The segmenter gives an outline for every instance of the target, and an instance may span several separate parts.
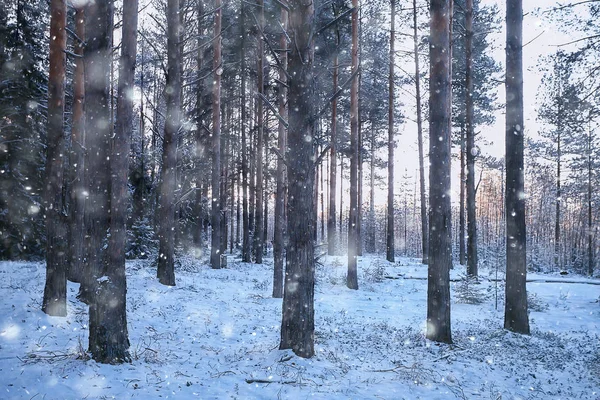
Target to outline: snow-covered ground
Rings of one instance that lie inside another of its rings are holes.
[[[43,263],[0,263],[0,399],[93,399],[97,398],[180,399],[307,399],[600,399],[600,287],[583,278],[551,277],[559,282],[530,282],[527,286],[536,304],[530,315],[532,336],[523,336],[503,331],[503,285],[498,283],[498,310],[496,305],[496,283],[485,278],[494,276],[494,271],[481,270],[482,284],[475,286],[485,301],[477,305],[452,301],[453,345],[440,345],[424,339],[426,304],[426,267],[413,260],[401,259],[395,264],[364,256],[359,263],[359,291],[345,288],[345,259],[329,257],[318,267],[316,293],[316,356],[309,360],[298,358],[289,351],[278,351],[281,301],[271,298],[272,260],[263,265],[243,264],[231,257],[228,269],[214,270],[186,258],[176,273],[177,287],[160,286],[148,262],[136,261],[128,263],[128,319],[133,363],[116,366],[98,364],[87,358],[87,308],[76,300],[77,284],[68,284],[68,318],[48,317],[40,311],[45,273]],[[452,271],[453,300],[457,300],[458,279],[465,271],[458,267]]]

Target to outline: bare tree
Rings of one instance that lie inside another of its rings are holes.
[[[430,0],[430,7],[430,154],[430,162],[429,179],[430,191],[428,293],[427,299],[427,338],[434,341],[452,343],[450,313],[450,286],[449,273],[452,263],[451,218],[451,203],[449,194],[451,187],[451,157],[450,150],[451,132],[450,128],[451,82],[450,20],[451,8],[449,0]]]
[[[262,264],[264,240],[263,217],[264,219],[263,210],[263,158],[264,136],[264,103],[262,99],[257,99],[257,135],[256,158],[256,192],[254,250],[256,263]],[[264,46],[262,34],[264,27],[264,0],[257,0],[257,6],[259,9],[258,23],[257,64],[257,90],[259,96],[264,96]]]
[[[160,181],[158,230],[159,244],[158,264],[157,275],[161,284],[175,286],[174,263],[175,231],[175,202],[177,155],[177,139],[181,124],[181,77],[180,40],[180,30],[181,22],[179,12],[179,0],[168,0],[167,7],[167,71],[165,91],[165,97],[167,108],[163,140],[162,173]]]
[[[351,86],[350,113],[351,124],[350,143],[350,205],[348,225],[348,262],[347,287],[351,289],[358,289],[357,263],[358,247],[358,183],[359,143],[359,118],[358,95],[358,50],[358,0],[352,0],[353,11],[352,12],[352,38],[351,59],[353,79]]]
[[[98,285],[95,296],[94,307],[90,307],[90,331],[94,330],[95,334],[89,333],[95,342],[90,344],[90,350],[97,361],[108,363],[118,363],[132,361],[128,351],[130,345],[128,337],[126,310],[126,279],[125,270],[127,234],[126,230],[127,210],[129,201],[128,188],[130,137],[133,126],[133,96],[137,39],[138,4],[137,0],[123,2],[123,21],[121,53],[119,64],[119,75],[116,120],[116,127],[112,142],[110,161],[111,180],[110,221],[110,235],[108,241],[108,262],[103,276]]]
[[[48,135],[46,155],[44,203],[47,240],[46,249],[46,277],[43,300],[42,310],[46,313],[53,316],[66,316],[66,289],[67,251],[64,240],[67,235],[66,219],[64,215],[63,181],[65,144],[64,123],[65,80],[66,62],[65,52],[66,48],[66,0],[52,0],[50,4],[51,19],[50,30],[50,45],[48,89]]]
[[[214,33],[213,52],[213,68],[214,74],[212,92],[212,166],[211,185],[212,189],[211,214],[211,257],[210,259],[211,267],[217,269],[221,267],[220,256],[220,252],[222,240],[221,207],[220,201],[221,179],[221,113],[220,99],[222,67],[221,54],[221,17],[222,13],[221,6],[221,0],[215,0]]]
[[[467,206],[467,274],[473,276],[478,276],[477,224],[476,215],[475,159],[476,155],[474,124],[473,72],[473,0],[466,0],[465,20],[466,36],[466,101],[466,152],[467,174],[466,178]]]
[[[394,58],[395,52],[395,34],[396,4],[395,0],[391,0],[390,44],[389,57],[389,73],[388,80],[389,84],[388,113],[388,181],[387,214],[386,245],[386,260],[390,262],[395,262],[394,202],[394,150],[395,146],[394,135],[394,89],[395,85],[394,78],[394,68],[395,62]]]
[[[522,42],[522,0],[507,0],[506,23],[507,27],[506,46],[506,186],[506,270],[505,307],[504,328],[519,333],[528,334],[530,332],[527,309],[526,277],[527,273],[526,262],[526,232],[524,182],[524,141]]]
[[[283,297],[284,254],[285,218],[285,206],[286,184],[285,167],[284,160],[278,157],[277,161],[276,192],[274,216],[274,239],[273,244],[274,264],[273,297],[278,298]],[[286,110],[287,91],[284,82],[286,81],[287,55],[287,38],[286,33],[288,21],[288,12],[282,7],[280,19],[284,31],[280,37],[279,46],[281,50],[280,55],[280,64],[279,79],[281,83],[278,88],[278,104],[280,116],[285,119],[287,115]],[[284,155],[286,151],[287,133],[287,129],[283,121],[279,120],[278,129],[278,146],[280,155]]]
[[[422,109],[421,100],[420,77],[418,42],[418,25],[416,0],[413,0],[413,39],[414,47],[415,69],[416,106],[417,118],[418,147],[419,167],[420,201],[420,208],[422,235],[422,260],[423,264],[428,264],[429,260],[428,254],[429,246],[428,240],[429,236],[427,214],[427,205],[425,187],[424,156],[423,134],[422,123]]]
[[[289,242],[285,276],[280,349],[291,349],[300,357],[309,358],[314,355],[314,245],[312,237],[314,219],[311,218],[314,199],[313,188],[315,173],[315,162],[313,158],[315,147],[315,140],[314,136],[316,119],[313,97],[313,69],[314,47],[312,40],[314,25],[314,2],[310,0],[294,0],[289,2],[289,25],[288,34],[291,40],[288,64],[288,102],[289,117],[288,148],[294,150],[287,153],[289,185],[288,202],[288,228]]]
[[[84,131],[85,127],[84,102],[85,91],[84,80],[84,63],[83,58],[85,31],[85,15],[83,6],[78,6],[75,15],[76,34],[78,38],[75,45],[75,68],[73,80],[73,96],[70,161],[71,169],[71,183],[69,195],[70,204],[69,209],[69,260],[67,278],[74,282],[81,282],[84,252],[83,243],[81,239],[84,235],[84,195],[85,191],[84,170]]]
[[[327,226],[328,252],[329,255],[334,255],[336,251],[336,190],[337,168],[337,131],[338,109],[338,102],[337,97],[333,99],[331,106],[332,107],[331,124],[330,149],[329,162],[330,160],[329,183],[329,198]],[[339,54],[337,48],[340,44],[340,31],[337,24],[335,28],[336,46],[336,50],[333,56],[333,90],[334,96],[338,89],[339,65]],[[337,18],[338,13],[334,3],[332,3],[334,18]]]

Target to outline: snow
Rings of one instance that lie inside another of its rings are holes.
[[[272,260],[263,265],[245,264],[229,255],[229,269],[213,270],[196,260],[185,257],[176,273],[177,287],[159,285],[149,261],[128,261],[128,321],[133,363],[115,366],[97,364],[87,356],[87,307],[75,299],[78,284],[68,283],[68,317],[49,317],[40,311],[45,273],[42,263],[2,262],[0,270],[0,399],[73,399],[78,398],[201,399],[303,399],[479,399],[598,399],[600,395],[600,288],[585,277],[529,275],[528,289],[545,311],[530,311],[532,336],[516,335],[503,329],[503,282],[493,282],[494,271],[481,270],[481,291],[487,294],[484,303],[476,305],[456,302],[456,287],[464,267],[452,269],[452,311],[453,345],[439,345],[424,339],[426,307],[427,268],[415,260],[401,259],[394,265],[374,257],[359,257],[359,291],[346,289],[344,257],[325,257],[318,267],[315,297],[316,356],[311,359],[300,359],[288,350],[278,350],[282,300],[271,298]],[[501,298],[495,310],[495,285]],[[542,282],[546,278],[557,282]]]

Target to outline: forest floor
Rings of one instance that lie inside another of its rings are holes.
[[[326,256],[318,267],[315,297],[316,355],[311,359],[300,359],[287,350],[278,350],[282,300],[271,298],[272,258],[263,265],[244,264],[230,256],[228,269],[214,270],[196,260],[184,257],[176,271],[177,287],[160,286],[149,261],[128,261],[128,323],[133,363],[118,366],[100,365],[89,359],[87,352],[87,307],[75,299],[78,285],[68,284],[68,317],[49,317],[40,311],[45,274],[44,263],[0,262],[0,399],[194,399],[496,399],[600,399],[600,288],[584,277],[532,274],[528,277],[558,281],[529,283],[531,336],[523,336],[503,330],[503,282],[494,282],[495,270],[480,270],[481,282],[465,288],[462,266],[451,271],[453,345],[441,345],[425,340],[427,268],[416,260],[400,258],[395,265],[374,257],[360,257],[358,292],[345,288],[345,258]],[[463,303],[465,296],[482,302],[478,304]]]

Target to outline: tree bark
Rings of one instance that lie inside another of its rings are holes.
[[[353,9],[352,14],[352,30],[351,67],[354,78],[351,84],[350,115],[351,122],[350,143],[350,204],[348,226],[348,260],[347,287],[351,289],[358,289],[357,257],[358,253],[358,169],[359,158],[358,127],[359,122],[358,95],[358,79],[357,72],[359,67],[358,62],[358,0],[352,0]]]
[[[286,186],[285,165],[283,160],[278,157],[277,160],[276,192],[274,216],[274,240],[273,244],[274,262],[273,293],[273,298],[282,298],[283,294],[285,227],[285,204]],[[286,10],[282,8],[280,18],[284,32],[280,35],[279,46],[281,50],[279,54],[281,64],[279,74],[279,79],[282,83],[278,88],[278,112],[285,120],[287,116],[286,107],[287,94],[286,87],[283,83],[286,81],[287,56],[287,39],[286,34],[288,23],[288,14]],[[281,120],[278,124],[278,148],[281,155],[285,155],[287,138],[286,137],[287,131],[285,126]]]
[[[262,265],[264,243],[263,216],[263,158],[264,136],[264,103],[262,98],[257,98],[257,137],[256,160],[256,186],[255,227],[254,244],[255,262]],[[264,44],[261,32],[264,30],[264,0],[257,0],[257,7],[259,8],[258,23],[257,61],[257,90],[260,95],[264,95]]]
[[[291,40],[288,65],[289,77],[288,81],[289,127],[288,139],[289,147],[292,151],[288,152],[289,193],[288,198],[288,226],[289,242],[285,278],[280,349],[291,349],[300,357],[309,358],[314,355],[314,244],[312,240],[314,218],[306,218],[312,214],[314,198],[313,187],[315,172],[315,164],[313,157],[316,143],[314,138],[316,118],[313,97],[313,61],[314,53],[312,40],[314,25],[314,4],[312,0],[294,0],[289,3],[289,33]]]
[[[246,126],[247,118],[246,95],[246,64],[245,41],[246,37],[245,26],[245,2],[242,0],[240,16],[241,21],[240,26],[241,46],[241,52],[240,56],[241,62],[241,133],[242,171],[242,194],[243,198],[242,205],[242,220],[243,224],[242,243],[242,262],[251,262],[250,235],[248,193],[248,156]]]
[[[217,269],[221,267],[220,259],[222,239],[221,222],[221,198],[220,194],[221,178],[221,103],[220,105],[222,64],[221,55],[222,43],[221,32],[221,19],[222,13],[221,4],[221,0],[215,0],[214,35],[215,38],[213,46],[214,51],[213,60],[213,68],[214,74],[212,92],[212,167],[211,184],[212,188],[211,217],[212,236],[211,237],[211,254],[210,261],[212,269]]]
[[[137,39],[138,0],[131,0],[123,3],[123,22],[121,55],[119,65],[119,75],[115,133],[112,142],[110,161],[111,170],[110,233],[108,244],[108,264],[103,276],[107,278],[101,281],[96,292],[95,306],[91,308],[90,319],[90,330],[96,330],[94,346],[90,346],[94,360],[112,364],[132,361],[128,351],[129,345],[126,311],[126,294],[127,288],[125,270],[127,235],[126,229],[128,201],[128,187],[130,136],[133,129],[133,98],[131,94],[134,88]]]
[[[85,89],[85,148],[90,150],[86,151],[85,170],[85,182],[87,190],[84,219],[85,224],[84,249],[85,254],[83,271],[78,298],[92,307],[94,302],[94,294],[99,283],[95,280],[104,274],[106,262],[106,252],[104,244],[109,226],[110,190],[109,140],[111,132],[111,114],[109,97],[113,23],[112,22],[113,4],[112,0],[102,0],[86,6],[85,13],[86,35],[86,45],[84,49]],[[94,341],[92,329],[90,330],[90,349]]]
[[[395,27],[396,5],[395,0],[391,0],[390,46],[389,57],[389,68],[388,85],[389,89],[388,106],[388,188],[387,201],[386,256],[387,261],[391,262],[395,262],[395,243],[394,220],[394,150],[395,146],[394,137],[394,83]]]
[[[67,237],[66,219],[64,215],[65,207],[63,194],[65,142],[64,125],[65,82],[66,68],[66,4],[65,0],[52,0],[50,4],[51,19],[50,24],[50,44],[48,90],[48,121],[45,178],[44,202],[47,240],[46,247],[46,278],[43,299],[42,311],[51,316],[66,316],[66,274],[68,262],[66,243]]]
[[[418,49],[418,24],[416,0],[413,0],[413,37],[414,47],[415,69],[416,102],[417,122],[418,144],[420,196],[420,208],[422,235],[422,264],[428,264],[429,260],[428,252],[429,248],[429,238],[427,212],[427,205],[425,183],[424,158],[424,151],[422,125],[422,108],[421,101],[420,78],[419,58]]]
[[[429,253],[427,311],[427,338],[439,342],[451,343],[450,298],[449,272],[452,262],[451,219],[451,200],[449,194],[451,189],[450,120],[451,90],[450,20],[451,8],[448,0],[430,0],[430,7],[430,160],[430,202]]]
[[[330,150],[329,193],[328,217],[327,222],[328,255],[335,255],[337,243],[336,242],[336,201],[337,157],[337,121],[338,101],[336,97],[332,102]],[[336,50],[333,56],[333,91],[334,95],[338,90],[339,56],[337,48],[340,43],[340,31],[336,25]],[[337,10],[332,3],[334,17],[337,17]]]
[[[458,230],[459,252],[459,261],[460,265],[466,265],[465,233],[466,231],[465,227],[466,223],[465,210],[465,189],[466,183],[465,170],[466,166],[465,151],[465,128],[463,123],[461,121],[460,134],[460,189],[459,212],[459,226]]]
[[[587,223],[588,269],[589,276],[593,276],[594,270],[594,260],[593,237],[593,224],[592,201],[592,180],[593,176],[592,157],[593,136],[591,128],[591,118],[590,118],[588,130],[588,156],[587,162],[588,166],[587,201]]]
[[[507,26],[506,47],[506,187],[506,279],[504,328],[519,333],[526,334],[530,332],[527,309],[526,277],[527,273],[526,262],[526,232],[524,178],[523,74],[522,55],[522,25],[523,19],[522,0],[507,0],[506,22]]]
[[[177,155],[177,139],[181,123],[181,80],[179,32],[180,33],[179,0],[168,0],[167,7],[167,49],[168,53],[167,60],[167,71],[165,91],[165,96],[167,108],[164,132],[162,162],[162,172],[160,180],[159,203],[159,225],[158,230],[159,248],[157,276],[161,284],[175,286],[174,264],[175,230],[175,202]]]
[[[83,264],[84,252],[82,236],[84,238],[84,206],[85,194],[84,165],[85,155],[84,151],[85,131],[84,98],[85,94],[84,81],[84,63],[83,59],[84,43],[77,40],[75,47],[75,53],[79,56],[75,60],[75,68],[73,80],[73,101],[72,118],[70,163],[72,170],[71,177],[69,217],[69,261],[67,273],[67,278],[71,281],[79,283],[81,279]],[[85,39],[85,20],[84,7],[77,7],[75,17],[76,33],[79,38]]]
[[[467,275],[478,277],[478,265],[477,226],[476,213],[475,162],[476,156],[474,122],[473,61],[473,0],[466,0],[466,13],[465,17],[466,37],[466,128],[466,151],[467,173],[466,179],[467,205]]]

